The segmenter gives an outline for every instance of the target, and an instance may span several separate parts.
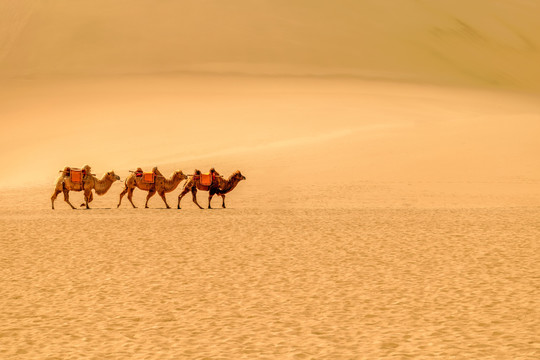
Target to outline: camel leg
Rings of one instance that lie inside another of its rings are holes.
[[[119,202],[117,206],[117,209],[121,204],[121,202],[123,197],[128,191],[128,187],[126,186],[124,190],[121,193],[119,198]]]
[[[84,197],[85,203],[81,204],[81,208],[82,206],[86,206],[86,209],[90,209],[88,204],[93,200],[92,191],[90,190],[85,190],[84,193]]]
[[[177,209],[181,209],[180,205],[181,199],[191,190],[188,188],[184,188],[182,192],[179,194],[178,198],[178,202]]]
[[[210,191],[209,190],[208,203],[208,209],[212,209],[211,206],[211,200],[214,194]]]
[[[65,189],[63,189],[64,199],[64,201],[68,203],[71,207],[73,209],[77,209],[70,203],[69,198],[69,190]]]
[[[226,208],[225,203],[225,195],[221,195],[223,200],[222,204],[222,208]]]
[[[156,191],[152,189],[151,191],[150,189],[146,198],[145,208],[148,208],[148,202],[150,198],[154,195],[155,195]]]
[[[62,192],[61,190],[55,189],[55,190],[52,196],[51,197],[52,208],[54,211],[54,202],[56,199],[58,195],[58,194]]]
[[[198,204],[196,196],[197,190],[195,186],[191,189],[193,200],[193,201],[200,209],[204,209]]]
[[[86,206],[86,209],[90,209],[88,204],[93,201],[93,194],[91,189],[89,190],[84,190],[84,199],[85,203],[83,203],[80,205],[81,207]]]
[[[130,188],[129,190],[128,188],[128,196],[127,194],[128,199],[132,205],[134,207],[132,208],[137,208],[134,204],[132,200],[134,188]]]
[[[165,204],[167,209],[170,209],[170,207],[167,202],[166,199],[165,192],[161,192],[163,193],[159,193],[160,196],[163,200]]]
[[[88,198],[85,190],[83,193],[84,202],[79,206],[81,207],[88,206]],[[88,207],[87,208],[88,210]]]

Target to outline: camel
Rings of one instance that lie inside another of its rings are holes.
[[[188,181],[185,184],[183,190],[178,197],[178,203],[177,208],[181,210],[180,203],[182,198],[190,191],[192,192],[193,201],[200,209],[204,209],[198,204],[196,196],[197,190],[205,191],[209,191],[208,204],[208,209],[211,209],[211,201],[213,196],[216,195],[221,196],[223,200],[222,207],[226,209],[225,202],[225,195],[235,188],[241,180],[246,180],[246,177],[242,175],[240,171],[235,172],[227,179],[222,178],[213,168],[210,171],[211,174],[216,174],[214,181],[211,186],[205,186],[201,184],[200,179],[201,172],[199,170],[195,170],[194,175],[190,177]]]
[[[165,178],[155,166],[152,171],[155,175],[155,179],[154,183],[148,183],[143,181],[142,177],[137,177],[135,173],[142,173],[142,169],[140,167],[125,180],[125,188],[120,195],[119,201],[117,208],[121,205],[122,198],[127,192],[128,196],[128,199],[134,208],[136,208],[132,200],[133,192],[135,187],[148,192],[146,199],[145,208],[148,208],[148,202],[151,197],[157,193],[158,193],[163,200],[167,208],[170,209],[165,196],[166,193],[173,191],[177,188],[181,181],[188,178],[181,170],[177,170],[171,175],[169,179]]]
[[[85,174],[81,182],[73,182],[71,178],[68,174],[71,170],[69,167],[65,167],[58,179],[57,179],[54,192],[51,198],[52,208],[54,211],[54,203],[59,193],[64,192],[64,200],[70,205],[72,209],[76,209],[69,200],[69,191],[84,191],[84,198],[85,202],[80,206],[86,206],[86,209],[90,209],[88,204],[93,200],[93,195],[92,190],[95,190],[96,194],[103,195],[107,192],[115,181],[121,178],[112,171],[108,172],[103,175],[102,179],[97,179],[93,174],[92,176],[90,166],[86,165],[83,168]]]

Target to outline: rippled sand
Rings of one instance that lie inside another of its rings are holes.
[[[182,210],[163,210],[159,198],[150,203],[154,209],[105,208],[116,200],[116,194],[96,199],[96,209],[71,211],[62,201],[53,212],[45,201],[33,206],[30,199],[20,200],[20,191],[3,191],[0,206],[0,289],[0,358],[191,359],[303,359],[384,359],[388,358],[535,359],[540,356],[538,345],[538,240],[540,236],[540,209],[536,207],[452,208],[331,207],[326,209],[255,207],[244,204],[248,196],[239,189],[238,196],[230,195],[229,209],[199,210],[188,201]],[[46,190],[34,190],[34,194],[43,196]],[[141,193],[135,199],[142,205]]]

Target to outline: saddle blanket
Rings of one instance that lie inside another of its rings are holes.
[[[145,172],[142,174],[142,178],[143,182],[148,183],[154,183],[155,181],[155,174],[152,172]]]
[[[82,183],[83,179],[83,170],[71,169],[70,170],[70,176],[71,182],[76,183]]]
[[[210,174],[201,174],[200,177],[200,181],[201,185],[205,186],[209,186],[212,185],[212,180],[213,182],[212,175]]]

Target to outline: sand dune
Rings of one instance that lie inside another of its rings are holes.
[[[0,166],[5,170],[0,175],[0,183],[6,186],[52,184],[59,170],[67,165],[80,166],[89,162],[98,176],[112,168],[123,177],[138,166],[149,168],[158,165],[167,173],[179,168],[187,173],[196,168],[207,169],[215,165],[224,175],[239,168],[261,187],[273,186],[276,193],[280,187],[301,181],[328,185],[335,184],[344,185],[360,181],[440,184],[434,186],[444,192],[449,182],[458,182],[465,188],[473,183],[506,183],[510,192],[522,193],[521,185],[538,183],[540,175],[536,160],[540,151],[536,136],[539,132],[540,107],[534,96],[459,88],[446,88],[337,79],[282,79],[229,77],[134,77],[93,80],[34,81],[29,84],[16,81],[3,91],[1,111],[5,130],[0,141],[1,151],[12,154],[2,158]]]
[[[436,1],[402,1],[389,3],[378,1],[238,1],[229,2],[211,1],[154,2],[147,0],[109,2],[104,0],[81,3],[61,0],[42,2],[9,0],[4,2],[5,11],[0,36],[0,74],[10,77],[23,76],[146,74],[169,72],[195,72],[298,75],[351,75],[371,78],[457,84],[469,84],[539,90],[540,78],[539,62],[540,28],[537,18],[540,5],[533,1],[506,2],[485,0],[444,2]]]

